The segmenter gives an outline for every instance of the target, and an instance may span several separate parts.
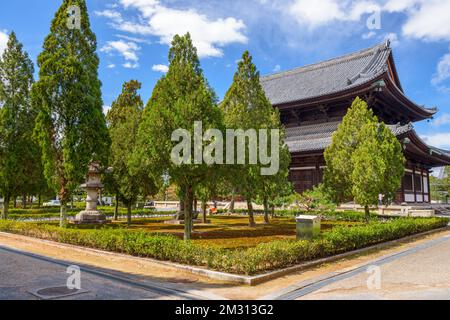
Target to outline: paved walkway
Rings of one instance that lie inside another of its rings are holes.
[[[283,300],[363,300],[398,299],[402,300],[417,299],[438,299],[450,300],[450,235],[445,235],[433,240],[422,243],[405,250],[387,255],[349,268],[322,275],[314,279],[298,283],[285,289],[266,297]]]
[[[73,264],[49,258],[0,246],[0,259],[1,263],[0,274],[0,300],[32,300],[40,298],[46,299],[52,296],[38,295],[41,289],[63,288],[67,287],[67,280],[73,273],[67,273],[68,269]],[[77,294],[64,297],[61,299],[104,300],[138,300],[145,299],[186,300],[202,299],[200,297],[184,292],[165,287],[160,284],[137,279],[125,274],[83,266],[80,266],[81,291]]]
[[[82,289],[89,291],[66,299],[256,299],[433,299],[450,299],[450,231],[443,231],[420,239],[404,242],[380,251],[374,251],[295,273],[253,287],[228,284],[194,275],[146,260],[120,255],[98,253],[79,248],[67,249],[56,244],[25,237],[0,234],[0,299],[38,299],[29,292],[44,288],[64,286],[67,280],[67,266],[72,264],[81,266],[82,278]]]

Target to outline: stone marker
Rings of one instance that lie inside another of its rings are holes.
[[[321,229],[321,221],[319,217],[317,216],[313,216],[303,215],[305,216],[300,216],[296,217],[297,229],[297,240],[307,240],[311,239],[316,236],[320,235]]]
[[[75,223],[80,224],[101,224],[106,223],[106,216],[102,214],[97,210],[98,198],[98,194],[103,185],[100,180],[100,165],[96,162],[92,162],[89,167],[87,182],[80,187],[87,191],[86,210],[81,212],[77,215],[75,219]]]

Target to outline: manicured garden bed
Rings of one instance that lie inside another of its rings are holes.
[[[8,216],[9,219],[21,221],[46,219],[58,219],[60,215],[60,208],[40,208],[38,209],[10,209]],[[175,212],[157,212],[150,210],[145,210],[133,210],[133,216],[145,216],[155,214],[175,214]],[[100,207],[101,212],[102,212],[109,217],[113,217],[115,208],[113,207]],[[77,208],[67,210],[67,217],[74,217],[81,211],[85,209],[82,207],[75,207]],[[124,208],[119,208],[119,216],[122,217],[126,216],[128,210]]]
[[[161,260],[206,267],[210,269],[239,274],[252,275],[293,265],[306,261],[329,256],[349,251],[447,226],[449,219],[435,218],[400,218],[387,221],[376,221],[351,227],[336,227],[323,233],[319,238],[309,241],[281,240],[260,244],[254,247],[243,249],[226,249],[201,245],[191,242],[185,242],[173,236],[154,234],[140,230],[114,229],[85,230],[77,229],[63,229],[46,224],[5,221],[0,221],[0,231],[18,234],[70,244]]]

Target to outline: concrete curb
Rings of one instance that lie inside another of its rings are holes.
[[[246,276],[216,271],[200,267],[196,267],[170,262],[161,261],[150,258],[141,258],[128,255],[72,245],[59,243],[52,241],[15,234],[0,232],[0,236],[4,236],[9,238],[21,240],[26,239],[39,242],[63,249],[70,249],[82,252],[87,252],[102,255],[125,258],[137,261],[146,261],[167,267],[206,277],[215,280],[225,281],[231,283],[248,285],[253,286],[299,271],[314,267],[319,265],[336,261],[348,257],[365,253],[374,250],[379,250],[393,245],[412,240],[429,235],[445,231],[450,230],[449,226],[437,229],[382,243],[368,247],[316,260],[310,261],[293,266],[254,276]]]

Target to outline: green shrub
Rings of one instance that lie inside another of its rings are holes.
[[[233,250],[214,248],[207,248],[166,235],[157,235],[145,232],[122,229],[109,229],[105,228],[96,230],[64,229],[55,226],[39,223],[31,223],[7,221],[0,221],[0,231],[28,236],[92,248],[167,261],[207,267],[211,269],[234,273],[251,275],[286,267],[306,261],[329,256],[357,249],[423,232],[447,226],[449,219],[435,218],[399,218],[386,221],[374,221],[369,224],[360,225],[352,227],[337,227],[322,234],[319,238],[309,241],[292,241],[284,240],[261,244],[253,248]]]
[[[42,220],[46,219],[59,218],[60,212],[60,208],[42,208],[38,209],[11,209],[7,217],[12,220],[27,220],[31,219]],[[150,210],[145,210],[142,209],[133,211],[133,215],[138,216],[143,216],[163,214],[171,215],[177,213],[175,211],[161,212],[157,212]],[[103,213],[109,217],[112,217],[114,214],[114,207],[102,207],[98,209]],[[77,209],[69,209],[67,213],[67,217],[73,217],[77,215],[83,209],[79,208]],[[127,210],[123,208],[119,208],[119,216],[121,217],[126,216]]]

